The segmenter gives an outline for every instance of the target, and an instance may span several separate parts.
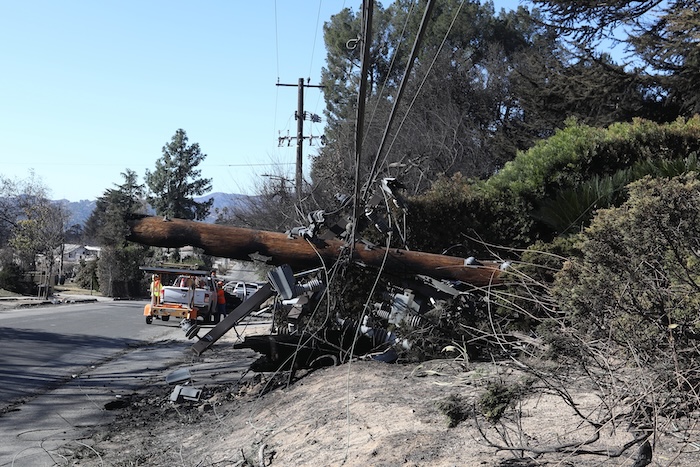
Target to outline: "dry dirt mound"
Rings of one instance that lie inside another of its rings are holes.
[[[511,365],[485,363],[462,367],[452,360],[440,360],[417,365],[392,365],[373,361],[353,363],[310,372],[287,387],[286,376],[256,375],[236,384],[204,388],[200,401],[176,404],[169,401],[171,387],[161,385],[133,398],[121,410],[117,422],[78,444],[67,446],[63,453],[70,465],[157,466],[262,466],[341,466],[524,466],[547,465],[589,466],[632,466],[639,447],[623,416],[617,422],[596,428],[582,421],[564,399],[575,400],[577,409],[586,416],[602,411],[601,401],[596,392],[573,380],[567,394],[552,392],[535,384]],[[659,434],[648,439],[654,444],[654,465],[700,465],[700,458],[691,439]],[[517,382],[521,394],[506,400],[503,416],[494,424],[485,419],[482,395]],[[226,352],[219,352],[219,358],[225,358]],[[585,454],[571,454],[575,449]]]

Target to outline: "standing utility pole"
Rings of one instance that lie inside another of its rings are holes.
[[[305,137],[303,135],[303,122],[306,116],[304,110],[304,87],[310,87],[321,88],[324,86],[316,85],[304,84],[304,78],[299,78],[297,86],[298,88],[298,107],[295,116],[297,123],[297,137],[279,137],[280,145],[282,140],[295,138],[297,143],[296,160],[296,193],[297,201],[300,202],[302,197],[302,188],[303,172],[302,168],[303,156],[303,141]],[[314,121],[320,122],[320,117],[312,114],[310,118]],[[277,86],[296,86],[293,84],[282,84],[278,83]]]

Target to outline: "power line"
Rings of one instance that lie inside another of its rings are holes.
[[[316,42],[318,35],[320,16],[321,12],[322,0],[319,0],[319,5],[317,15],[316,26],[314,29],[315,31],[313,43],[311,51],[310,67],[308,76],[310,80],[312,68],[313,70],[313,64]]]
[[[447,31],[446,31],[442,42],[435,53],[433,59],[423,77],[423,78],[405,112],[402,119],[397,128],[381,163],[384,164],[388,158],[394,143],[397,139],[398,135],[407,119],[410,112],[426,82],[435,64],[442,49],[447,41],[448,37],[454,26],[461,10],[467,0],[462,0],[457,10]],[[376,156],[379,157],[379,152]]]
[[[248,167],[261,166],[265,167],[281,165],[292,165],[296,164],[292,162],[287,163],[277,162],[272,163],[261,163],[239,164],[202,164],[202,166],[213,167]]]
[[[406,88],[409,77],[418,53],[419,48],[427,28],[431,13],[435,3],[434,0],[428,0],[414,42],[407,65],[397,91],[382,138],[374,160],[368,175],[368,183],[365,187],[365,192],[362,197],[366,196],[371,183],[374,179],[377,171],[377,166],[395,116],[397,108],[402,99],[403,94]]]
[[[277,17],[277,1],[275,1],[274,6],[274,12],[275,34],[276,64],[276,68],[278,79],[279,79],[279,36],[278,32],[279,32]]]

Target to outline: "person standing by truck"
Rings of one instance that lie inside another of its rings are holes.
[[[156,274],[152,274],[151,291],[151,304],[156,307],[160,302],[160,297],[162,286],[160,275]]]
[[[217,312],[219,315],[219,320],[221,320],[227,316],[227,312],[225,292],[223,288],[224,282],[220,281],[216,284],[217,288]]]

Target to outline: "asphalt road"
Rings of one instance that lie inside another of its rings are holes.
[[[56,450],[68,440],[80,439],[88,428],[96,423],[108,422],[113,413],[105,411],[105,403],[131,393],[152,379],[162,379],[165,372],[191,354],[191,341],[187,341],[176,320],[165,323],[159,320],[148,326],[142,314],[144,302],[114,301],[99,301],[94,303],[57,305],[0,311],[0,466],[30,466],[35,467],[61,465]]]

